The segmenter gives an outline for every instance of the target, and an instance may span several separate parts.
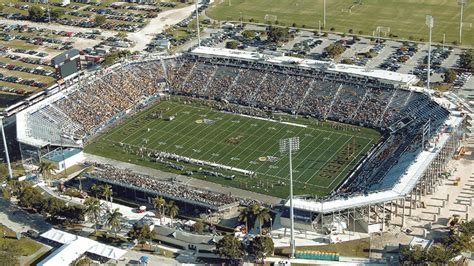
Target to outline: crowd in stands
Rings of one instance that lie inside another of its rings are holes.
[[[239,104],[243,107],[229,111],[247,114],[254,107],[261,110],[280,111],[312,116],[322,120],[327,119],[377,128],[383,131],[399,131],[380,147],[376,154],[359,171],[358,178],[340,190],[350,193],[366,193],[374,188],[394,186],[394,182],[383,186],[374,186],[387,179],[393,166],[406,155],[421,148],[420,127],[430,119],[433,132],[440,127],[448,115],[447,111],[432,101],[424,94],[407,90],[364,77],[356,77],[343,73],[326,73],[295,68],[254,64],[236,64],[217,59],[186,58],[171,65],[168,73],[172,92],[178,94]],[[222,104],[219,109],[236,108],[232,105]],[[265,112],[251,111],[258,116],[265,116]],[[407,123],[400,123],[400,119],[406,119]]]
[[[163,80],[163,69],[160,61],[149,61],[142,64],[129,64],[104,75],[99,79],[93,82],[86,84],[80,84],[81,87],[54,104],[70,117],[74,121],[82,125],[86,133],[105,123],[115,116],[136,106],[142,100],[153,95],[157,94],[160,88],[160,81]]]
[[[208,102],[220,110],[264,117],[270,111],[278,111],[311,116],[323,120],[327,119],[377,128],[393,135],[384,137],[386,140],[359,171],[357,180],[354,180],[341,189],[349,193],[365,193],[387,178],[394,165],[403,160],[403,156],[421,148],[420,128],[429,120],[432,133],[443,125],[444,118],[448,116],[448,111],[436,104],[424,94],[407,90],[366,77],[355,77],[345,73],[325,72],[316,69],[312,70],[257,63],[238,63],[215,59],[194,58],[183,56],[172,60],[143,62],[135,64],[125,64],[104,75],[99,79],[87,84],[80,84],[79,88],[52,105],[52,109],[65,114],[75,123],[82,126],[84,131],[91,133],[112,119],[139,105],[146,98],[157,94],[166,78],[171,92],[175,94],[217,100]],[[173,193],[213,204],[224,204],[237,199],[228,195],[221,194],[211,196],[209,192],[193,191],[183,185],[180,191],[173,186],[175,192],[167,191],[168,187],[155,179],[122,171],[120,175],[106,175],[111,179],[141,187]],[[116,171],[105,166],[106,173]]]
[[[111,165],[94,163],[90,163],[94,166],[94,171],[88,174],[91,178],[95,176],[105,180],[109,180],[113,182],[124,184],[139,188],[151,190],[156,192],[164,197],[170,197],[180,199],[184,199],[188,201],[192,201],[218,207],[238,202],[240,199],[228,194],[221,193],[203,190],[175,182],[171,182],[157,179],[157,178],[132,172],[131,170],[125,170],[116,168]]]

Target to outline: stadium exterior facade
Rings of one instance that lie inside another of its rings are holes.
[[[347,193],[349,183],[358,184],[355,180],[363,169],[355,169],[349,177],[328,197],[317,199],[311,197],[299,196],[295,201],[297,227],[324,232],[331,229],[335,222],[343,220],[355,230],[360,226],[367,232],[385,230],[385,225],[396,216],[401,216],[403,226],[406,215],[411,215],[411,210],[417,207],[423,196],[435,192],[437,187],[445,178],[446,166],[461,145],[461,141],[465,136],[467,120],[471,114],[465,110],[459,99],[449,93],[439,94],[413,85],[419,80],[414,76],[379,70],[368,70],[362,67],[344,65],[304,59],[214,48],[199,47],[186,54],[167,57],[150,57],[119,63],[97,74],[97,77],[84,76],[74,84],[21,111],[16,115],[17,125],[17,137],[21,147],[23,159],[31,158],[35,162],[39,161],[42,150],[51,146],[81,147],[88,139],[130,113],[135,112],[154,101],[163,93],[167,91],[176,92],[170,68],[174,68],[173,62],[184,60],[194,60],[192,71],[199,62],[217,65],[247,67],[254,65],[264,68],[269,67],[288,70],[292,73],[296,70],[306,74],[316,72],[323,74],[322,80],[333,78],[348,79],[359,87],[372,82],[374,87],[381,85],[387,86],[392,94],[390,100],[379,121],[373,127],[382,126],[385,113],[399,91],[401,95],[416,96],[418,100],[411,105],[415,108],[418,103],[426,104],[426,112],[433,116],[423,117],[425,109],[413,109],[413,115],[397,119],[382,128],[391,132],[401,131],[417,123],[417,127],[413,126],[416,136],[422,136],[421,148],[410,150],[409,145],[385,171],[382,179],[371,183],[366,180],[358,181],[366,187],[351,193]],[[101,123],[86,126],[71,117],[57,103],[77,96],[86,87],[125,68],[131,69],[144,64],[148,69],[150,64],[157,69],[156,83],[152,94],[141,95],[126,108],[116,110]],[[370,160],[383,153],[375,147],[363,160]],[[337,120],[330,115],[332,106],[338,103],[333,99],[328,112],[320,118]],[[360,99],[359,109],[372,90],[370,87]],[[336,87],[332,97],[337,98],[343,85]],[[390,142],[395,143],[401,138],[391,138]],[[203,97],[198,93],[192,92],[192,96]],[[406,109],[406,114],[411,113],[412,109]],[[422,124],[419,117],[426,118]],[[367,122],[358,122],[365,127]],[[357,123],[353,120],[344,122]],[[285,217],[281,222],[285,225]],[[284,210],[282,217],[286,216]]]

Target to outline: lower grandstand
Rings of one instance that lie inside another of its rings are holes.
[[[214,182],[286,198],[286,193],[276,195],[275,190],[284,191],[287,187],[285,172],[286,166],[277,154],[277,142],[262,146],[247,143],[245,137],[253,138],[254,143],[298,135],[308,147],[299,160],[303,163],[312,160],[319,163],[319,167],[302,169],[309,178],[316,177],[315,182],[301,185],[296,205],[302,221],[311,221],[312,228],[323,228],[328,215],[338,212],[369,207],[369,214],[377,205],[377,213],[386,210],[385,203],[403,200],[414,193],[429,193],[443,171],[443,167],[458,146],[465,114],[458,109],[458,105],[439,94],[412,86],[417,80],[415,76],[296,58],[221,49],[200,47],[184,55],[122,63],[104,71],[97,79],[82,81],[21,112],[17,119],[18,140],[31,151],[41,150],[48,146],[86,146],[87,151],[113,158],[126,160],[182,174],[191,175]],[[129,174],[111,181],[98,169],[93,178],[100,181],[131,186],[171,198],[183,196],[166,194],[166,186],[145,176],[130,178]],[[272,165],[279,168],[268,179],[259,169],[257,151],[267,161],[275,159]],[[344,138],[343,144],[325,149],[331,156],[319,155],[317,151],[318,145],[327,138]],[[252,123],[266,128],[273,127],[266,123],[275,123],[275,129],[285,131],[285,134],[263,135],[261,140],[251,128]],[[243,145],[242,149],[234,148],[242,156],[227,160],[217,150],[223,151],[230,145]],[[338,179],[327,191],[319,191],[311,186],[323,179]],[[237,117],[248,122],[247,126],[239,125],[248,133],[236,134],[239,126],[230,126]],[[215,125],[225,125],[219,130],[194,130],[197,124],[209,128]],[[127,120],[121,119],[147,106],[152,106]],[[209,196],[204,198],[193,198],[194,202],[209,204]],[[324,132],[329,134],[320,139],[310,132]],[[226,204],[242,201],[232,196]],[[352,212],[348,212],[346,219],[356,219]],[[188,147],[180,142],[195,143]],[[215,160],[210,159],[212,154],[218,154]],[[111,124],[115,129],[106,130]],[[351,157],[351,163],[343,162]],[[253,184],[249,187],[244,180]]]

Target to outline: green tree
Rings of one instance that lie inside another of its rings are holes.
[[[256,32],[253,30],[245,30],[242,32],[242,36],[248,39],[252,39],[256,37]]]
[[[256,259],[257,261],[260,260],[263,262],[266,257],[273,254],[274,250],[274,244],[272,238],[267,236],[256,236],[251,242],[249,246],[249,254],[253,255]]]
[[[107,20],[105,16],[101,15],[97,15],[96,17],[95,15],[94,22],[99,26],[103,25],[106,21]]]
[[[82,193],[83,188],[82,184],[82,180],[86,174],[87,174],[93,171],[94,170],[94,166],[92,165],[86,168],[81,171],[77,178],[79,181],[79,188]],[[93,184],[92,187],[96,186],[96,184]],[[96,194],[95,196],[97,196]]]
[[[427,258],[429,258],[430,262],[432,262],[438,265],[441,265],[448,264],[451,259],[455,257],[455,255],[451,249],[442,245],[433,245],[429,250],[427,254]]]
[[[231,261],[231,264],[238,264],[238,261],[240,261],[243,255],[242,244],[240,240],[234,236],[230,235],[226,235],[228,236],[225,236],[220,240],[216,243],[216,248],[220,256]]]
[[[449,69],[445,72],[444,77],[444,82],[449,83],[451,83],[455,81],[457,77],[457,73],[452,69]]]
[[[66,205],[63,201],[59,199],[54,197],[49,197],[51,198],[43,199],[41,202],[41,213],[46,216],[50,215],[51,216],[57,216],[61,211],[63,209],[67,206]]]
[[[151,239],[153,235],[153,234],[150,229],[150,228],[146,223],[145,225],[141,224],[134,224],[132,228],[128,233],[128,236],[132,238],[132,239],[136,239],[142,246],[143,248],[143,244],[145,244],[147,239]]]
[[[268,31],[267,32],[267,38],[271,41],[277,43],[282,42],[288,40],[289,36],[289,32],[287,28],[277,27],[269,27]]]
[[[245,208],[241,209],[238,218],[239,222],[245,223],[246,226],[247,234],[250,232],[250,228],[249,225],[252,226],[254,219],[254,214],[250,206]]]
[[[0,182],[3,182],[7,180],[8,174],[8,168],[6,164],[2,163],[0,165]]]
[[[96,197],[97,197],[102,194],[103,188],[103,186],[99,184],[99,185],[94,183],[91,187],[91,191],[95,198]]]
[[[112,196],[113,192],[112,190],[112,186],[106,184],[102,186],[102,196],[106,199],[104,200],[109,201],[111,206],[112,206]]]
[[[31,186],[27,186],[21,193],[19,196],[19,205],[26,208],[32,208],[39,209],[41,205],[40,205],[43,198],[40,192],[35,188]]]
[[[261,208],[257,211],[255,215],[256,219],[259,223],[259,234],[262,234],[262,227],[264,223],[270,221],[271,217],[269,210],[270,209],[259,207]]]
[[[428,261],[427,252],[426,252],[420,247],[419,246],[415,246],[415,247],[410,249],[410,247],[403,247],[400,251],[400,262],[402,262],[404,266],[405,265],[409,265],[425,263]]]
[[[204,224],[201,220],[197,220],[195,224],[193,226],[194,231],[200,234],[203,233],[204,229]]]
[[[153,200],[153,204],[155,209],[156,209],[157,215],[159,218],[161,223],[162,216],[164,216],[166,205],[167,204],[165,199],[161,196],[159,197],[155,197]]]
[[[117,233],[119,228],[120,228],[121,223],[121,219],[123,215],[119,210],[118,208],[111,211],[109,211],[107,215],[107,217],[106,226],[113,230],[114,232],[114,236],[117,237]]]
[[[65,15],[65,13],[64,9],[59,8],[55,8],[50,11],[50,16],[52,20],[55,20],[60,18]]]
[[[39,172],[46,181],[46,182],[49,186],[50,182],[50,179],[52,175],[53,172],[56,168],[52,162],[45,161],[41,161],[39,169]]]
[[[330,57],[334,58],[339,55],[343,53],[344,52],[346,48],[340,43],[332,43],[334,44],[330,44],[327,48],[326,46],[325,50],[329,55]]]
[[[90,219],[94,221],[95,225],[94,227],[95,229],[95,233],[97,233],[97,224],[99,223],[100,213],[100,201],[96,198],[92,197],[88,197],[84,202],[85,209],[84,210],[85,215]]]
[[[91,260],[88,256],[84,256],[84,257],[78,259],[70,265],[79,266],[89,266],[93,264],[92,258]]]
[[[467,50],[463,52],[460,56],[460,66],[470,71],[474,71],[474,50],[470,49],[472,50]]]
[[[39,6],[33,5],[34,6],[30,6],[28,10],[28,15],[30,20],[37,21],[43,18],[44,14],[44,10]]]
[[[232,41],[228,41],[226,44],[226,48],[229,49],[237,49],[237,48],[239,44],[239,42],[234,40],[230,40]]]
[[[177,216],[179,212],[179,207],[173,202],[175,201],[170,201],[168,205],[167,206],[168,214],[170,217],[172,221],[173,219],[173,218]]]

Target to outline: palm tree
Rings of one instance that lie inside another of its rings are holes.
[[[39,172],[46,180],[49,185],[49,180],[50,176],[52,173],[54,169],[56,169],[55,165],[51,162],[45,161],[41,161],[40,165]]]
[[[179,207],[173,202],[175,201],[170,201],[167,207],[168,209],[168,213],[171,219],[171,223],[173,219],[175,217],[176,217],[179,211]]]
[[[260,208],[259,212],[256,214],[256,218],[259,222],[259,233],[261,236],[262,232],[262,227],[264,223],[269,221],[271,219],[271,215],[270,214],[269,209],[265,208]]]
[[[113,191],[112,190],[112,186],[111,186],[107,184],[102,186],[102,195],[105,199],[106,201],[110,201],[110,204],[112,208],[112,195]]]
[[[97,233],[97,225],[99,221],[100,211],[100,201],[96,198],[92,197],[88,197],[84,202],[85,207],[84,211],[85,215],[86,215],[95,222],[95,233]]]
[[[160,223],[162,221],[162,217],[164,214],[165,213],[166,201],[162,196],[158,197],[155,197],[153,200],[153,204],[155,209],[156,209],[160,219]]]
[[[119,210],[118,208],[117,208],[112,211],[109,211],[108,214],[106,224],[106,226],[113,230],[114,232],[115,237],[117,237],[117,229],[120,227],[121,223],[121,218],[123,215]]]
[[[102,189],[102,185],[99,185],[94,183],[91,187],[91,191],[94,195],[96,197],[100,194],[101,194]]]
[[[253,213],[251,208],[249,207],[247,207],[240,210],[240,215],[239,213],[238,219],[240,222],[245,223],[246,227],[247,233],[248,234],[250,230],[249,229],[249,224],[253,219]]]
[[[82,179],[84,176],[86,174],[94,170],[94,166],[92,165],[88,167],[83,170],[82,171],[78,176],[77,178],[78,178],[80,184],[79,185],[79,186],[81,193],[83,189],[82,184]],[[93,187],[95,185],[94,183]]]

